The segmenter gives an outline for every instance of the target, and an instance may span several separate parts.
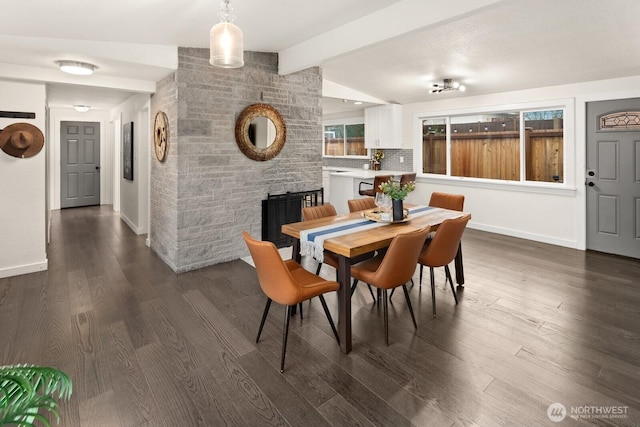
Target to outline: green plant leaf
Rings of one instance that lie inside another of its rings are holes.
[[[411,181],[401,186],[399,181],[392,180],[382,183],[379,187],[383,193],[388,195],[394,200],[403,200],[407,197],[408,193],[413,191],[415,188],[415,182]]]
[[[50,423],[43,413],[53,414],[59,423],[58,403],[55,398],[68,400],[72,393],[72,382],[68,375],[56,368],[28,365],[16,365],[14,366],[0,366],[0,425],[7,425],[34,426],[35,420],[39,420],[42,424],[49,427]]]

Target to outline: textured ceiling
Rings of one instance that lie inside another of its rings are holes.
[[[357,92],[348,99],[375,100],[404,103],[418,102],[447,97],[465,96],[620,77],[640,74],[640,2],[636,0],[411,0],[281,0],[275,3],[256,0],[231,0],[238,18],[236,22],[243,30],[246,50],[280,52],[282,62],[289,52],[303,52],[311,57],[312,65],[321,65],[325,79]],[[49,101],[52,106],[81,102],[110,109],[135,92],[146,90],[176,67],[176,46],[207,47],[209,27],[217,22],[218,2],[195,0],[114,0],[107,2],[29,0],[3,6],[3,24],[0,28],[0,77],[50,82]],[[64,76],[56,69],[55,59],[72,59],[89,61],[99,66],[98,72],[88,79]],[[465,83],[468,91],[433,95],[427,93],[431,84],[451,77]],[[347,108],[344,103],[327,100],[325,113]]]

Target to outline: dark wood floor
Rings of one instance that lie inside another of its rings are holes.
[[[429,286],[410,289],[419,328],[414,330],[401,293],[394,296],[390,312],[390,347],[384,345],[381,309],[372,303],[366,287],[360,286],[353,299],[354,351],[344,356],[339,350],[317,300],[305,305],[305,317],[292,320],[285,374],[278,370],[283,308],[274,305],[259,345],[254,342],[264,302],[253,268],[240,260],[176,276],[144,243],[144,236],[135,236],[108,206],[54,211],[48,271],[0,280],[0,364],[29,363],[57,366],[71,375],[75,386],[72,400],[63,406],[61,426],[247,426],[268,425],[315,426],[330,425],[439,426],[462,425],[493,426],[575,425],[584,423],[638,426],[640,409],[640,261],[572,250],[468,229],[463,240],[467,284],[456,307],[441,270],[437,272],[437,319],[432,317]],[[624,417],[551,422],[547,415],[548,406],[557,401],[568,409],[624,407]],[[335,318],[337,303],[332,295],[327,299]],[[328,267],[322,273],[330,277],[335,273]]]

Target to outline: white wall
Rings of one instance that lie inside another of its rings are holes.
[[[113,128],[109,122],[109,112],[105,110],[93,110],[83,113],[77,112],[71,107],[50,107],[49,112],[49,133],[51,141],[49,155],[49,174],[48,187],[51,210],[60,209],[60,139],[61,121],[67,121],[100,122],[100,204],[113,204],[113,151],[114,143]]]
[[[20,119],[0,118],[0,130],[13,123],[24,122],[32,124],[40,129],[45,136],[45,145],[39,153],[31,158],[19,159],[8,155],[0,150],[0,278],[39,271],[47,269],[46,238],[46,161],[46,150],[50,149],[47,138],[45,114],[46,92],[44,84],[23,83],[7,81],[0,81],[0,111],[35,112],[36,119]]]
[[[134,181],[123,179],[122,168],[121,149],[115,150],[118,157],[114,160],[116,185],[119,185],[119,203],[120,215],[123,220],[136,234],[144,234],[148,232],[149,162],[151,146],[150,140],[151,134],[149,129],[151,120],[149,114],[150,94],[139,94],[129,99],[112,110],[111,115],[115,124],[120,121],[122,126],[127,123],[133,122],[134,134]],[[122,130],[114,129],[114,132],[122,132]]]
[[[581,249],[586,249],[586,195],[584,186],[586,157],[586,103],[590,101],[640,97],[640,76],[598,81],[471,97],[466,97],[403,105],[403,132],[405,140],[412,139],[415,150],[421,136],[416,132],[415,116],[424,113],[453,112],[485,107],[500,109],[508,105],[564,99],[574,100],[575,111],[574,120],[564,122],[570,129],[566,141],[566,173],[570,175],[567,180],[571,184],[561,190],[549,190],[533,187],[513,186],[497,183],[480,184],[461,179],[443,179],[419,177],[415,192],[410,195],[409,201],[426,203],[432,191],[446,191],[465,195],[465,210],[473,214],[469,227]],[[420,171],[420,157],[414,153],[414,170]]]

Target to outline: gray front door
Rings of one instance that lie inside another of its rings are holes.
[[[61,122],[61,208],[96,205],[100,205],[100,128],[98,122]]]
[[[587,211],[587,248],[594,250],[636,258],[640,258],[640,99],[634,99],[596,102],[587,103],[587,169],[586,173]]]

